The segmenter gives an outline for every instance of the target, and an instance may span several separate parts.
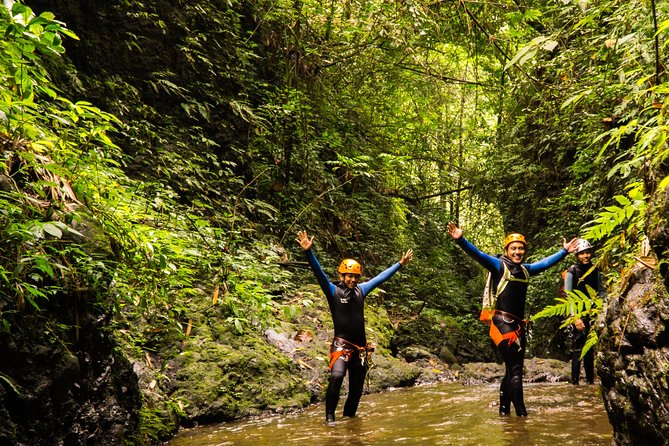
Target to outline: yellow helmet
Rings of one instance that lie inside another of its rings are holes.
[[[352,259],[344,259],[341,263],[337,271],[342,274],[356,274],[361,275],[361,265],[356,261]]]
[[[522,234],[518,233],[510,233],[505,237],[503,245],[504,249],[506,250],[509,244],[513,242],[522,242],[527,248],[527,243],[524,236]]]

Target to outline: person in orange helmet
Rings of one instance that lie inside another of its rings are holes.
[[[334,339],[330,347],[330,376],[326,396],[326,423],[333,423],[343,381],[347,371],[349,378],[349,391],[342,415],[349,418],[355,416],[363,390],[364,381],[367,371],[369,355],[373,349],[367,342],[365,330],[364,313],[364,301],[366,296],[412,260],[414,252],[410,249],[403,253],[399,261],[369,281],[360,282],[361,272],[361,265],[353,259],[344,259],[338,267],[339,282],[335,283],[330,282],[312,251],[314,237],[309,237],[306,231],[299,231],[296,240],[306,254],[308,262],[327,299],[334,325]]]
[[[509,415],[512,402],[518,416],[527,416],[523,393],[522,380],[526,342],[526,322],[524,318],[526,297],[529,278],[546,270],[563,259],[571,252],[575,251],[577,246],[577,237],[568,242],[563,238],[562,248],[557,252],[535,263],[523,263],[527,249],[527,243],[523,234],[513,233],[506,236],[503,244],[504,254],[498,257],[481,252],[463,236],[463,231],[451,221],[448,225],[448,233],[464,251],[490,272],[492,276],[495,302],[490,328],[490,335],[505,363],[505,373],[501,382],[499,410],[500,415]]]

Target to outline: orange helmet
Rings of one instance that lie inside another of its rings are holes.
[[[342,274],[356,274],[361,275],[361,265],[356,261],[352,259],[344,259],[341,263],[337,271]]]
[[[509,244],[513,242],[522,242],[527,248],[527,243],[524,236],[522,234],[518,233],[510,233],[505,237],[503,245],[504,249],[506,250]]]

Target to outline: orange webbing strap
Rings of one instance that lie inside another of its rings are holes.
[[[502,341],[507,340],[509,346],[517,340],[521,333],[521,326],[520,323],[517,330],[502,334],[495,324],[493,322],[490,326],[489,335],[497,347]],[[527,322],[526,320],[522,320],[515,316],[510,313],[504,312],[500,310],[494,310],[493,314],[499,314],[503,316],[509,317],[526,324]]]
[[[338,350],[332,351],[332,349],[331,348],[330,354],[330,358],[329,369],[332,370],[332,368],[335,362],[344,354],[346,358],[350,357],[350,355],[352,351],[350,350]]]
[[[508,344],[510,345],[516,341],[520,334],[520,326],[517,330],[502,334],[494,323],[490,325],[489,335],[497,347],[500,343],[506,339],[508,340]]]
[[[480,313],[479,320],[487,325],[491,325],[492,321],[492,311],[488,308],[483,308]]]
[[[336,337],[334,342],[338,342],[344,345],[344,351],[349,350],[352,352],[357,350],[361,356],[367,353],[367,347],[365,346],[366,347],[359,346],[339,337]]]
[[[339,349],[333,351],[331,344],[330,349],[330,363],[329,368],[331,370],[336,360],[343,356],[344,356],[346,361],[350,360],[351,355],[354,351],[358,351],[361,359],[364,358],[363,361],[368,358],[368,355],[374,350],[371,346],[369,347],[362,347],[352,343],[340,337],[336,337],[334,342],[338,342],[344,346],[343,348]]]

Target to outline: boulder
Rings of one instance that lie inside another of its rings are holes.
[[[618,445],[664,444],[669,436],[669,349],[669,297],[660,274],[647,261],[638,263],[623,278],[620,292],[611,297],[604,317],[597,358],[597,371],[601,380],[603,396],[609,419],[614,429],[614,440]]]

